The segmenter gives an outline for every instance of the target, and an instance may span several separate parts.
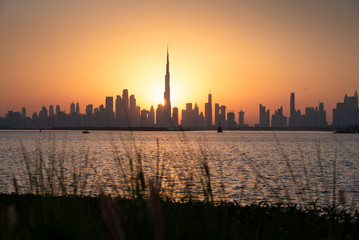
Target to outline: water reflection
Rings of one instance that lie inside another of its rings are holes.
[[[31,186],[28,171],[33,172],[32,178],[49,191],[54,191],[61,195],[66,188],[66,193],[73,193],[75,184],[77,194],[96,194],[98,185],[104,186],[105,190],[114,194],[127,195],[147,187],[149,180],[155,181],[162,190],[162,194],[169,197],[203,199],[212,195],[215,200],[234,200],[246,204],[265,200],[272,203],[282,201],[302,204],[318,200],[322,204],[338,202],[339,191],[344,191],[348,206],[356,206],[359,187],[358,162],[359,135],[338,135],[322,132],[250,132],[228,131],[222,134],[214,132],[127,132],[93,131],[89,134],[83,134],[79,131],[0,131],[0,190],[5,193],[14,191],[11,182],[13,175],[18,181],[21,191],[35,190],[36,186]],[[28,167],[25,160],[24,153],[27,153]],[[37,171],[42,167],[43,176]]]

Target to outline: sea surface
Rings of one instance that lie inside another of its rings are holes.
[[[131,179],[139,179],[139,189],[147,189],[150,182],[159,184],[163,194],[177,199],[184,198],[203,199],[213,194],[214,200],[236,201],[242,204],[265,201],[272,203],[282,202],[303,205],[316,201],[320,204],[340,203],[344,206],[353,209],[359,207],[359,134],[335,134],[329,132],[249,131],[225,131],[221,133],[210,131],[167,132],[163,131],[93,131],[89,134],[84,134],[80,131],[40,131],[1,130],[0,135],[0,192],[14,193],[16,185],[21,193],[34,192],[73,193],[95,195],[102,189],[110,194],[125,195],[133,182]]]

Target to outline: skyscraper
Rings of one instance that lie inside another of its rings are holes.
[[[105,102],[105,115],[104,117],[105,121],[103,122],[104,126],[112,126],[114,122],[113,102],[113,97],[107,96]]]
[[[231,128],[236,127],[235,117],[235,113],[233,111],[229,111],[227,114],[227,127]]]
[[[112,119],[114,115],[113,110],[113,97],[107,96],[106,99],[105,104],[107,105],[105,106],[108,117],[108,118]]]
[[[218,103],[216,103],[215,106],[215,126],[218,127],[220,122],[220,107]]]
[[[129,90],[125,89],[124,88],[122,98],[124,106],[124,108],[126,112],[126,114],[127,114],[129,106],[127,105],[129,105],[128,102],[129,101],[128,98],[128,91]]]
[[[70,106],[70,113],[73,114],[75,113],[75,104],[72,102]]]
[[[169,58],[168,47],[167,49],[167,60],[166,67],[165,84],[164,101],[164,109],[165,113],[169,119],[171,116],[171,109],[170,92],[170,80],[169,63]]]
[[[79,103],[77,101],[76,106],[76,113],[79,114],[80,112]]]
[[[275,110],[275,112],[272,116],[271,127],[287,127],[287,116],[286,118],[283,114],[283,108],[282,106],[277,110]]]
[[[348,97],[347,93],[344,98],[344,102],[342,103],[337,103],[337,105],[335,109],[333,109],[333,126],[342,127],[353,125],[359,125],[359,116],[358,99],[358,95],[357,91],[355,91],[354,96],[353,96]]]
[[[238,112],[238,125],[240,126],[244,126],[244,112],[241,110],[242,111]]]
[[[56,113],[57,115],[60,111],[61,113],[60,105],[56,105]]]
[[[207,127],[211,127],[213,123],[212,122],[212,94],[208,94],[208,101],[209,102],[205,103],[205,126]]]
[[[300,122],[301,114],[300,110],[296,110],[295,107],[295,94],[293,93],[291,93],[290,104],[290,110],[289,123],[289,127],[296,127],[300,126]]]
[[[24,107],[23,106],[21,116],[22,118],[26,118],[26,108]]]
[[[88,117],[92,117],[93,113],[93,105],[92,104],[88,104],[86,107],[86,116]]]
[[[172,117],[173,121],[173,125],[176,126],[178,126],[178,109],[179,108],[175,107],[173,109]]]
[[[54,117],[54,110],[53,105],[50,105],[49,108],[49,117]]]
[[[259,124],[256,126],[261,127],[268,127],[270,126],[270,122],[269,118],[270,116],[270,112],[268,109],[266,112],[266,107],[261,105],[260,103],[259,108]]]
[[[166,65],[165,84],[164,101],[164,105],[160,104],[158,106],[156,110],[156,126],[159,127],[173,128],[173,120],[171,117],[171,110],[170,89],[170,81],[169,62],[169,58],[168,47],[167,49],[167,60]]]
[[[117,95],[115,102],[115,118],[117,122],[118,123],[119,123],[120,117],[120,111],[122,110],[120,110],[122,102],[121,96],[119,95]]]

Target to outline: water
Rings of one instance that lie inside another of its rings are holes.
[[[97,194],[99,185],[112,194],[124,194],[131,175],[131,167],[129,159],[133,159],[133,169],[137,169],[140,160],[146,179],[153,179],[156,175],[162,176],[162,184],[165,194],[177,198],[188,196],[190,192],[193,198],[203,199],[203,184],[209,183],[204,167],[208,161],[211,186],[215,200],[237,201],[245,204],[267,200],[272,203],[281,201],[302,204],[306,204],[319,198],[319,203],[324,204],[341,201],[348,207],[355,208],[359,202],[359,134],[335,134],[328,132],[289,132],[259,131],[226,131],[221,134],[213,131],[183,132],[144,132],[112,131],[93,131],[89,134],[83,134],[79,131],[0,131],[0,192],[14,192],[13,175],[17,179],[21,192],[29,191],[28,171],[33,172],[40,168],[39,162],[43,161],[43,170],[46,176],[50,176],[59,185],[60,162],[64,171],[64,183],[69,190],[76,181],[79,186],[86,180],[87,184],[83,188],[83,194]],[[338,191],[344,193],[344,199],[339,199]],[[52,167],[53,162],[57,172],[51,171]],[[47,178],[45,176],[44,181],[48,188]],[[26,158],[29,162],[28,169],[26,167]],[[24,153],[28,154],[24,161]],[[121,160],[119,165],[116,157]]]

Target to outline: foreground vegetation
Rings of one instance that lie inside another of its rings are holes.
[[[64,196],[44,196],[28,194],[23,195],[11,194],[0,194],[0,239],[356,239],[359,235],[359,215],[357,211],[353,214],[349,214],[337,207],[321,208],[314,204],[307,208],[298,208],[294,206],[258,204],[247,206],[241,206],[234,203],[224,203],[214,204],[210,202],[198,201],[175,202],[168,200],[162,200],[154,195],[150,200],[138,199],[112,199],[103,195],[96,197]]]

